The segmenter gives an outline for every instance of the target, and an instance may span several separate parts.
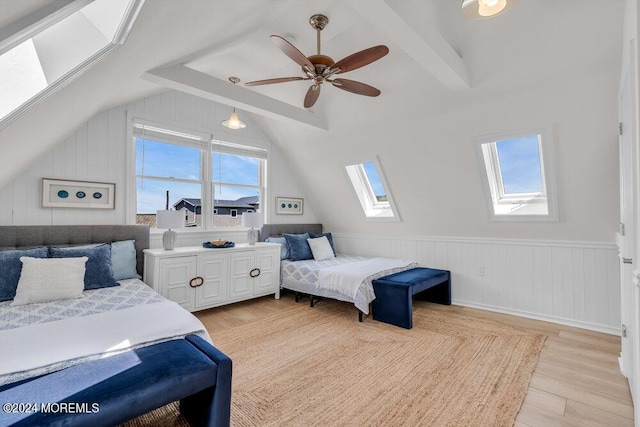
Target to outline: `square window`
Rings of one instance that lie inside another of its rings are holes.
[[[551,127],[495,134],[474,138],[483,177],[483,181],[491,219],[498,220],[538,220],[557,221],[558,217],[555,184],[552,131]]]

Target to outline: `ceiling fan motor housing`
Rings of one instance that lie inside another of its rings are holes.
[[[314,65],[316,74],[318,76],[322,76],[327,74],[331,68],[336,62],[330,57],[325,55],[313,55],[306,58]],[[314,77],[305,72],[305,68],[303,66],[302,71],[306,74],[313,78]]]

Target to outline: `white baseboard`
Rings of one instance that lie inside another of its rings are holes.
[[[527,312],[518,310],[506,309],[502,307],[498,307],[457,300],[452,300],[452,304],[458,305],[506,314],[554,323],[579,328],[585,329],[597,332],[605,333],[617,336],[620,336],[620,332],[618,328],[611,327],[573,320]]]
[[[621,351],[619,358],[618,356],[618,359],[619,369],[622,374],[626,377],[627,377],[623,368],[624,364],[623,363],[623,355]]]

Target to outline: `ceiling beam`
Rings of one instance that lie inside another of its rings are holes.
[[[180,64],[150,70],[143,74],[142,78],[160,85],[221,103],[237,107],[246,111],[273,118],[290,120],[308,125],[319,129],[328,130],[327,122],[325,118],[313,112],[299,108],[275,99],[230,83],[226,80],[222,80]]]
[[[404,0],[399,1],[379,0],[353,0],[348,3],[362,16],[369,21],[394,44],[402,49],[419,64],[447,87],[454,90],[466,89],[471,88],[466,68],[462,59],[458,54],[440,34],[440,33],[412,8],[411,2]]]

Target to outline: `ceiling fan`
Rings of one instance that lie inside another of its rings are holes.
[[[314,83],[307,91],[304,101],[304,107],[309,108],[313,106],[319,97],[322,84],[326,82],[346,91],[357,94],[374,97],[380,95],[380,90],[369,85],[356,81],[333,77],[336,75],[357,69],[369,64],[385,56],[389,51],[387,46],[379,45],[360,51],[335,62],[331,57],[321,54],[321,32],[329,22],[327,17],[321,14],[314,14],[309,20],[311,27],[317,31],[317,54],[307,57],[285,39],[277,35],[270,35],[271,39],[282,52],[302,67],[302,71],[305,77],[285,77],[254,81],[245,83],[246,86],[256,86],[303,80],[310,80]]]

